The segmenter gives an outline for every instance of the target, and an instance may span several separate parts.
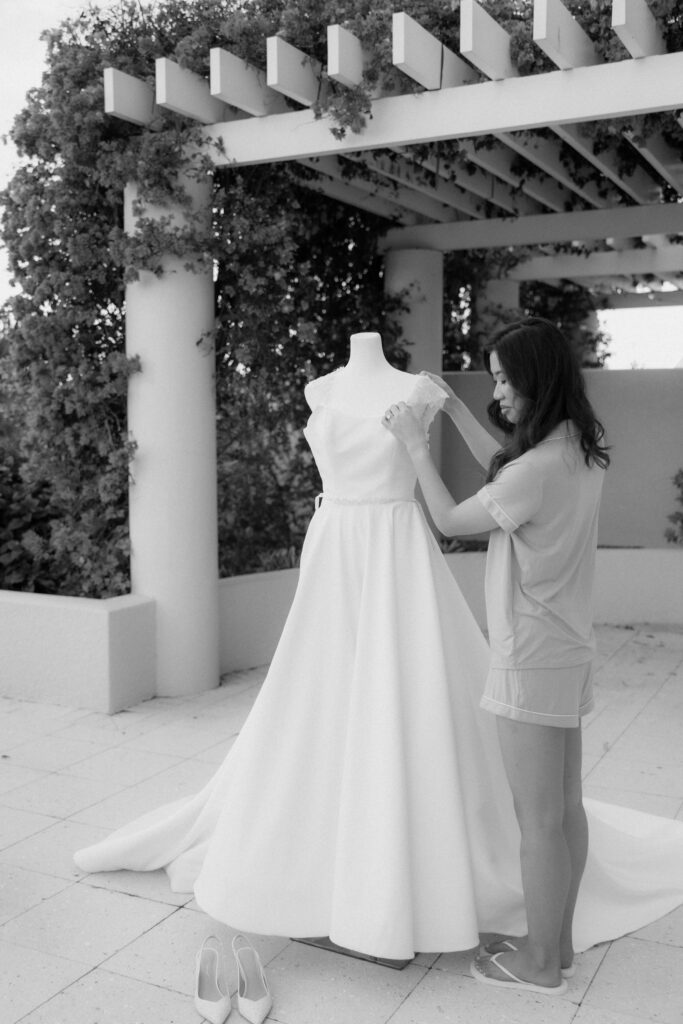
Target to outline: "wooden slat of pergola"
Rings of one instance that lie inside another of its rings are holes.
[[[212,50],[210,83],[162,57],[157,63],[156,90],[109,68],[105,75],[106,110],[142,126],[151,122],[156,104],[200,121],[208,144],[220,140],[224,153],[214,152],[216,166],[295,160],[317,173],[305,184],[403,225],[388,232],[386,246],[421,245],[443,250],[474,245],[534,244],[519,239],[607,241],[640,238],[646,248],[637,255],[638,274],[652,274],[678,285],[677,246],[668,246],[666,268],[662,261],[662,248],[647,239],[658,232],[669,236],[682,233],[677,204],[669,204],[662,219],[658,202],[665,182],[683,194],[683,162],[660,135],[646,140],[625,136],[642,160],[628,176],[620,169],[615,150],[596,151],[581,125],[595,121],[683,108],[683,53],[665,53],[662,33],[644,0],[613,0],[612,26],[632,57],[605,65],[592,42],[559,0],[534,0],[533,39],[561,70],[520,78],[510,59],[510,36],[473,0],[463,0],[461,7],[461,54],[454,54],[404,12],[393,17],[393,62],[424,91],[373,99],[372,117],[363,133],[334,138],[328,118],[316,118],[311,109],[325,85],[322,66],[279,36],[267,41],[265,73],[221,49]],[[341,26],[329,26],[327,75],[348,88],[360,82],[366,57],[361,41]],[[602,184],[577,179],[563,164],[560,150],[563,142],[604,179]],[[460,158],[446,168],[436,149],[433,157],[411,150],[418,143],[458,146]],[[606,253],[599,266],[614,266],[615,280],[623,280],[624,253]],[[548,279],[554,279],[560,264],[547,257],[541,262]],[[515,154],[536,170],[525,177],[514,163]],[[368,180],[348,166],[362,161],[371,172]],[[634,214],[643,209],[648,223]],[[606,229],[595,235],[597,223]]]

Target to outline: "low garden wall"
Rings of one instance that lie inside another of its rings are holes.
[[[0,696],[31,700],[112,713],[154,696],[156,692],[155,639],[155,620],[154,601],[139,597],[127,596],[101,600],[0,591]]]
[[[665,549],[642,549],[602,548],[598,550],[594,601],[595,623],[621,625],[647,622],[683,628],[683,548],[671,547]],[[299,571],[292,569],[280,572],[256,574],[220,581],[221,669],[224,673],[267,663],[271,658],[295,591]],[[476,619],[482,629],[486,628],[484,593],[485,551],[448,554],[446,560]]]
[[[0,697],[12,697],[113,713],[156,695],[155,632],[154,601],[140,597],[127,596],[99,601],[0,591]],[[603,549],[598,551],[594,615],[597,623],[622,625],[649,622],[683,628],[683,548],[653,549]],[[219,581],[220,671],[228,673],[267,664],[272,657],[297,585],[298,569],[244,575]],[[481,628],[485,629],[484,584],[485,552],[447,554],[446,559]]]

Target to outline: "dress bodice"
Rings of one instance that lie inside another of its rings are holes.
[[[413,499],[416,477],[412,462],[403,443],[396,439],[384,426],[380,416],[365,416],[349,413],[335,403],[335,378],[340,370],[310,382],[306,389],[306,397],[312,410],[304,432],[322,479],[324,494],[347,501],[364,501],[375,502]],[[426,435],[432,419],[445,401],[446,393],[427,377],[416,376],[413,389],[406,400],[422,423]]]

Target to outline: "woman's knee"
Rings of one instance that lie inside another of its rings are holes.
[[[514,802],[516,814],[520,828],[523,834],[529,835],[533,833],[544,834],[550,834],[562,831],[565,814],[564,802],[560,794],[551,798],[545,795],[536,794],[536,796],[517,797]]]

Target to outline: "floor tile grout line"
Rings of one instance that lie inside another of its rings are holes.
[[[83,963],[83,961],[78,960],[56,954],[46,954],[45,950],[29,945],[25,942],[14,940],[9,945],[16,946],[22,949],[27,949],[42,955],[53,955],[69,963],[77,964],[81,964],[89,969],[83,975],[71,982],[57,993],[53,994],[50,999],[54,998],[75,984],[88,974],[96,970],[103,968],[108,961],[122,952],[145,935],[152,931],[162,923],[170,919],[182,907],[172,907],[170,913],[161,918],[161,919],[140,932],[118,949],[107,955],[104,959],[93,965]],[[178,992],[178,990],[166,988],[152,982],[144,982],[144,984],[153,984],[155,988],[160,988],[166,991]],[[109,973],[119,977],[130,977],[114,971],[109,970]],[[33,1013],[39,1007],[34,1007],[29,1013]],[[186,995],[186,993],[181,992],[177,994]],[[117,894],[130,896],[132,894],[121,894]],[[0,942],[5,941],[0,936]],[[46,1002],[50,1002],[49,998]]]
[[[16,914],[8,918],[4,921],[0,922],[0,942],[6,941],[2,939],[2,928],[6,925],[21,918],[25,914],[48,902],[54,897],[64,894],[66,890],[77,884],[79,880],[74,880],[60,879],[59,876],[43,875],[43,877],[57,879],[66,883],[62,888],[46,897],[42,897],[35,903],[23,909]],[[14,867],[20,867],[17,865],[11,865]],[[32,872],[36,874],[41,874],[38,872]],[[20,870],[29,870],[20,868]]]
[[[683,945],[679,945],[675,943],[668,943],[655,938],[644,937],[633,932],[621,937],[622,938],[628,938],[638,942],[649,943],[655,945],[662,946],[669,949],[675,949],[680,950],[683,954]],[[658,922],[654,921],[642,927],[647,927]]]
[[[63,776],[81,781],[97,782],[103,780],[97,777],[73,775],[67,770],[99,755],[95,754],[88,756],[80,761],[74,762],[56,769],[38,769],[28,765],[15,765],[44,773],[42,778],[34,779],[27,783],[22,783],[15,787],[0,793],[0,806],[13,810],[27,810],[3,803],[3,797],[23,788],[41,783],[48,776]],[[197,754],[177,757],[175,764],[161,768],[153,773],[131,783],[126,784],[118,791],[109,795],[116,796],[127,789],[132,789],[154,778],[187,762],[199,761]],[[71,820],[73,816],[89,809],[110,798],[109,796],[87,805],[58,820],[62,821]],[[206,752],[221,743],[240,735],[237,731],[200,752]],[[159,752],[138,747],[141,753],[149,753],[154,754]],[[199,762],[211,768],[213,762]],[[105,750],[114,749],[119,747],[112,747]]]
[[[401,1000],[399,1004],[384,1021],[384,1024],[389,1024],[406,1002],[426,980],[429,976],[434,967],[436,960],[430,965],[415,965],[424,970],[422,976],[417,979],[412,987]]]
[[[642,707],[638,710],[634,716],[610,744],[608,748],[600,755],[599,759],[589,772],[589,777],[602,761],[603,758],[613,751],[614,747],[624,736],[628,730],[652,702],[660,693],[671,677],[676,674],[683,663],[683,656],[681,660],[671,672],[665,676],[657,690],[646,700]],[[584,781],[589,782],[588,776]]]
[[[39,835],[65,820],[42,814],[38,812],[27,811],[22,809],[5,805],[0,802],[0,809],[12,811],[17,811],[24,813],[34,814],[40,817],[50,817],[53,819],[49,825],[44,826],[32,833],[10,843],[6,846],[0,846],[0,854],[18,844]]]
[[[42,1008],[61,995],[74,985],[80,982],[98,968],[92,967],[58,991],[54,993],[45,1000],[34,1007],[25,1014],[15,1020],[12,1024],[21,1024]]]
[[[614,940],[605,943],[605,948],[598,962],[592,972],[590,979],[582,996],[580,1006],[582,1006],[585,1001],[588,994],[591,989],[599,971],[603,965],[608,954],[612,947]]]

